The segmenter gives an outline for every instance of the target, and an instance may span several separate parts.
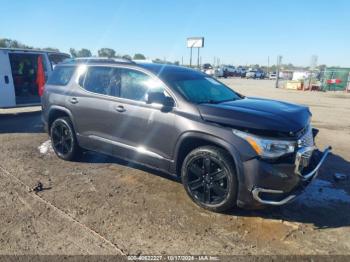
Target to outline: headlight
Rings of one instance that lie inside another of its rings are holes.
[[[260,137],[244,132],[237,130],[233,130],[233,133],[247,141],[252,147],[258,155],[259,155],[263,158],[277,158],[284,155],[289,153],[293,153],[295,150],[296,142],[294,141],[281,140],[269,139]]]

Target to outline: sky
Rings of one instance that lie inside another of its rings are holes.
[[[95,55],[98,49],[105,47],[113,48],[119,54],[129,54],[142,53],[152,59],[158,58],[182,62],[189,63],[190,51],[186,46],[186,37],[197,36],[205,36],[205,46],[201,51],[202,62],[213,63],[215,57],[219,57],[222,64],[245,65],[254,64],[267,65],[269,56],[270,65],[276,63],[278,54],[283,56],[283,62],[301,66],[310,66],[312,55],[318,55],[318,64],[326,64],[330,66],[350,66],[350,0],[291,0],[287,1],[269,0],[144,0],[23,0],[0,0],[0,38],[9,38],[18,40],[27,45],[38,47],[55,47],[67,53],[71,47],[78,49],[88,47]],[[197,51],[194,51],[194,60],[197,61]]]

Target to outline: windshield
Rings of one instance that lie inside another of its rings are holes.
[[[214,79],[209,77],[201,76],[202,77],[187,79],[175,79],[171,80],[169,84],[171,85],[189,101],[197,104],[204,103],[218,103],[240,99],[240,96],[231,89],[223,84]]]

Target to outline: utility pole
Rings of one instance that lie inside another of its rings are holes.
[[[314,54],[311,58],[310,70],[309,75],[309,86],[308,84],[309,91],[312,91],[312,85],[311,87],[312,81],[312,76],[315,69],[317,65],[318,59],[319,58],[315,55]]]
[[[197,66],[199,70],[200,67],[200,48],[198,48],[198,53],[197,62]]]
[[[192,51],[193,47],[190,47],[190,67],[192,67]]]
[[[277,66],[276,79],[275,88],[279,88],[279,82],[280,66],[282,61],[282,57],[280,54],[277,58]]]
[[[270,59],[268,55],[268,61],[267,72],[269,78],[270,70]]]

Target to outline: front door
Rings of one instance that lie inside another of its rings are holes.
[[[116,111],[115,113],[118,117],[119,121],[118,126],[118,138],[120,142],[133,149],[130,156],[138,161],[155,166],[159,165],[159,168],[166,169],[165,165],[172,157],[173,149],[177,136],[174,126],[175,116],[171,109],[164,110],[163,106],[159,104],[146,104],[148,90],[155,89],[159,92],[166,92],[164,85],[157,79],[143,72],[133,69],[124,68],[120,70],[121,79],[120,94],[120,102],[115,102],[115,107],[121,107],[124,109],[120,112]]]

